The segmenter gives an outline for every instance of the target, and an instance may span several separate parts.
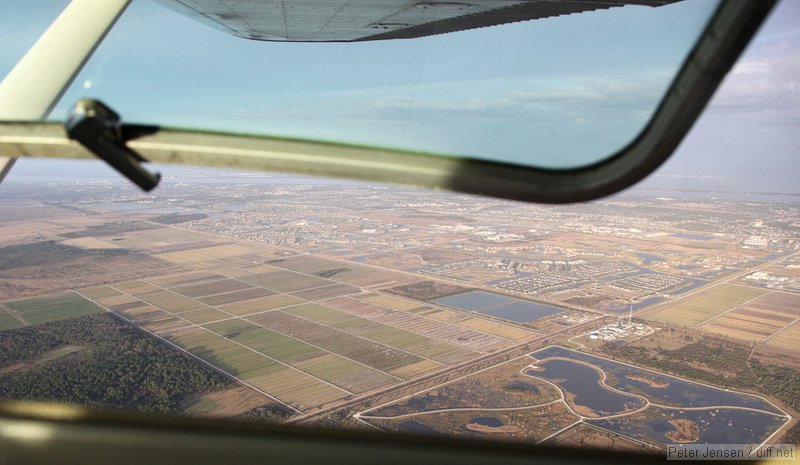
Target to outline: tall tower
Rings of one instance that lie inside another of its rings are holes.
[[[632,324],[632,303],[629,307],[629,313],[628,326],[630,327]]]

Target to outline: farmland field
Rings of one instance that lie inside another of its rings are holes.
[[[170,289],[174,292],[190,298],[196,298],[229,292],[237,291],[252,287],[243,282],[231,279],[221,279],[214,281],[207,281],[197,284],[192,284],[180,287]]]
[[[735,285],[722,285],[698,296],[688,299],[651,314],[647,318],[651,320],[688,326],[694,326],[754,299],[766,291]]]
[[[169,291],[163,290],[159,290],[154,292],[133,294],[138,298],[143,301],[171,313],[179,313],[204,307],[204,304]]]
[[[24,324],[6,312],[1,310],[0,311],[0,331],[19,327],[24,326]]]
[[[302,299],[292,296],[284,294],[277,294],[264,297],[247,300],[226,305],[221,305],[220,308],[231,314],[242,316],[294,305],[305,302]]]
[[[407,311],[416,308],[420,306],[419,302],[415,302],[390,296],[377,294],[378,295],[371,295],[359,298],[361,300],[396,310]]]
[[[328,351],[339,354],[351,359],[391,374],[403,373],[408,366],[425,362],[425,359],[397,349],[351,335],[346,332],[292,315],[281,311],[271,311],[246,318],[265,327],[270,328],[311,343]],[[431,368],[441,367],[441,364],[429,362]]]
[[[451,310],[434,309],[409,299],[371,292],[338,279],[358,277],[370,282],[368,270],[360,269],[354,274],[349,271],[329,268],[332,264],[307,258],[270,260],[270,265],[241,263],[202,271],[188,271],[85,289],[103,306],[193,354],[226,373],[300,411],[314,410],[338,400],[396,384],[536,336],[535,332]],[[169,253],[173,259],[183,260],[193,256],[189,249]],[[317,274],[278,268],[285,264]],[[206,402],[196,407],[201,410],[212,405]],[[205,244],[203,254],[212,250]]]
[[[297,291],[291,293],[291,295],[310,301],[322,300],[328,298],[357,293],[361,292],[361,289],[357,287],[345,284],[332,284],[330,285]]]
[[[762,342],[779,332],[800,318],[800,295],[778,292],[769,292],[731,311],[700,326],[704,330],[748,341]]]
[[[474,351],[483,352],[495,350],[509,343],[507,339],[466,328],[454,324],[431,319],[408,312],[394,310],[346,297],[331,299],[325,302],[325,306],[339,310],[362,317],[403,330],[412,331],[421,335],[467,348]]]
[[[211,306],[224,305],[257,298],[269,296],[275,293],[266,289],[253,287],[251,288],[206,297],[198,298],[197,300]]]
[[[311,376],[301,371],[264,356],[254,351],[220,336],[201,329],[193,329],[168,333],[167,338],[184,349],[228,373],[241,379],[255,387],[300,410],[316,407],[347,396],[346,392]]]
[[[137,280],[131,281],[113,284],[113,288],[117,290],[128,294],[137,295],[146,293],[157,292],[163,290],[159,287],[142,281]]]
[[[29,324],[34,325],[91,314],[102,313],[106,310],[76,293],[71,292],[63,294],[4,303],[5,307],[12,311]]]
[[[83,295],[91,299],[95,300],[103,298],[121,295],[122,293],[108,286],[99,286],[95,287],[80,289],[79,292]]]
[[[301,274],[285,270],[277,270],[275,271],[247,276],[240,278],[244,282],[263,287],[278,292],[287,292],[298,291],[335,284],[335,282],[329,280]]]
[[[232,317],[232,315],[220,310],[212,308],[200,308],[202,309],[193,310],[181,313],[180,317],[187,320],[192,323],[201,324],[219,320]]]
[[[788,327],[768,340],[766,344],[786,350],[795,351],[799,351],[800,349],[798,342],[800,339],[800,321],[795,321],[792,325]]]
[[[49,325],[81,332],[80,322],[98,318],[114,321],[205,371],[228,376],[225,389],[190,390],[171,400],[171,411],[369,430],[447,433],[469,438],[521,439],[536,442],[656,451],[670,441],[758,441],[777,431],[773,441],[797,439],[800,319],[800,241],[800,209],[788,203],[738,202],[680,197],[620,196],[587,204],[547,206],[346,182],[327,183],[251,173],[224,187],[217,179],[191,176],[147,194],[90,183],[59,187],[50,197],[21,183],[0,209],[0,333],[40,334]],[[80,374],[82,363],[95,357],[95,345],[78,340],[43,349],[34,359],[0,367],[0,381],[21,367],[53,369],[58,387],[62,368]],[[155,387],[100,370],[106,383],[96,383],[97,393],[114,395],[118,383],[134,394]],[[168,376],[156,362],[145,370],[176,383],[193,379]],[[117,351],[120,363],[141,362],[133,352]],[[35,219],[27,209],[43,211],[48,217]],[[14,349],[4,345],[0,358]],[[82,383],[94,389],[94,377]]]
[[[147,281],[161,287],[173,287],[191,284],[201,282],[220,279],[220,275],[206,271],[193,271],[191,272],[185,272],[166,276],[152,277],[147,279]]]

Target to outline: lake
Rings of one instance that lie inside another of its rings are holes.
[[[753,408],[780,414],[779,410],[761,397],[727,390],[690,381],[647,369],[632,366],[557,346],[551,346],[531,354],[539,360],[551,357],[563,357],[585,362],[602,369],[607,375],[606,384],[626,392],[632,392],[646,397],[650,402],[674,406],[691,407],[731,406]],[[629,378],[632,376],[653,380],[649,383]],[[667,388],[655,388],[650,384],[666,384]]]
[[[563,312],[561,308],[483,291],[472,291],[465,293],[446,297],[434,300],[435,303],[465,310],[472,311],[520,323],[525,323]]]
[[[581,363],[565,360],[549,360],[538,364],[543,370],[526,370],[525,374],[545,379],[555,383],[564,390],[574,395],[574,403],[579,406],[587,407],[601,416],[617,414],[643,407],[645,403],[642,399],[613,391],[600,384],[601,374],[596,370]]]

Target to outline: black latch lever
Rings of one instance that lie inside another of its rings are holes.
[[[160,174],[147,171],[140,165],[148,161],[127,146],[126,142],[130,139],[158,131],[158,126],[122,125],[118,114],[98,100],[82,99],[75,104],[64,125],[66,131],[69,138],[77,141],[145,191],[151,191],[160,182]]]

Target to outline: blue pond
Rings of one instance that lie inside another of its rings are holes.
[[[437,299],[435,303],[469,311],[476,311],[482,314],[493,316],[520,323],[524,323],[562,312],[561,308],[541,304],[483,291],[472,291],[465,293]]]
[[[563,310],[555,307],[524,301],[517,302],[479,311],[480,313],[498,317],[512,321],[523,323],[543,318],[547,316],[562,312]]]
[[[470,420],[470,423],[491,427],[498,427],[503,426],[502,421],[497,418],[493,417],[477,417]]]
[[[659,262],[664,261],[663,257],[658,255],[646,253],[636,253],[637,256],[642,260],[642,264],[647,265],[654,262]]]
[[[665,444],[674,442],[666,434],[676,429],[668,420],[683,419],[691,420],[698,425],[699,438],[695,443],[722,444],[736,444],[761,443],[785,422],[783,418],[766,413],[746,410],[714,408],[695,410],[666,409],[658,407],[649,407],[642,418],[625,417],[605,420],[587,420],[588,424],[596,425],[605,429],[648,442]]]
[[[700,265],[694,265],[688,264],[690,265],[682,265],[675,267],[678,269],[688,271],[698,269],[703,267]]]
[[[544,359],[552,357],[568,358],[589,363],[603,370],[607,376],[606,383],[617,389],[642,395],[652,402],[666,405],[686,407],[732,406],[753,408],[780,414],[780,411],[760,397],[742,393],[734,392],[689,381],[653,371],[624,364],[557,346],[551,346],[530,354],[537,359]],[[655,382],[650,384],[664,383],[668,386],[662,388],[654,387],[645,382],[633,380],[629,376],[645,377]]]
[[[512,303],[516,300],[510,297],[504,296],[497,294],[481,291],[473,291],[438,299],[434,301],[435,303],[449,306],[465,310],[476,311],[505,304]]]
[[[713,238],[711,237],[706,235],[689,233],[677,233],[672,235],[674,236],[674,237],[693,240],[710,240]]]
[[[546,379],[556,384],[564,390],[574,394],[574,404],[587,407],[601,416],[616,414],[643,407],[645,403],[642,399],[612,391],[606,387],[600,384],[601,375],[597,370],[580,363],[564,360],[550,360],[539,364],[543,371],[528,370],[524,373],[528,375]]]

